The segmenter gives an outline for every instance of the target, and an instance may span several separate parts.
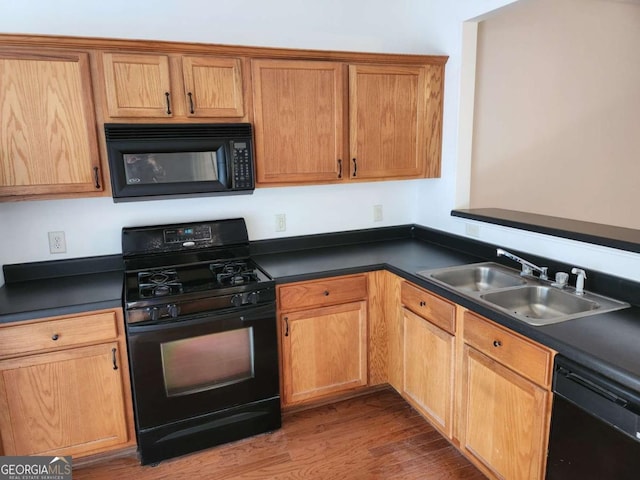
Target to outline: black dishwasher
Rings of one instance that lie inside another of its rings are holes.
[[[547,464],[547,480],[567,480],[571,479],[592,480],[628,480],[640,478],[640,395],[564,357],[557,356],[555,362],[553,389],[554,394]]]

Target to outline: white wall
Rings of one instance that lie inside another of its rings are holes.
[[[396,181],[345,185],[257,189],[253,195],[145,201],[114,204],[111,198],[98,198],[75,200],[38,201],[0,204],[0,253],[3,264],[121,253],[121,227],[239,217],[246,219],[251,240],[413,223],[413,211],[406,206],[415,204],[415,181],[403,182]],[[49,254],[47,231],[65,231],[67,254]],[[275,214],[286,213],[287,232],[275,233]],[[373,222],[373,205],[383,204],[383,222]]]
[[[347,185],[261,189],[251,196],[227,197],[113,204],[110,198],[9,203],[0,203],[0,264],[50,260],[120,252],[120,230],[122,226],[245,216],[251,239],[328,232],[416,222],[456,233],[463,233],[464,223],[450,217],[449,212],[455,206],[458,112],[461,52],[461,27],[463,21],[509,3],[514,0],[321,0],[228,0],[177,0],[88,2],[84,0],[4,0],[0,8],[0,32],[157,39],[229,44],[319,49],[431,54],[445,54],[451,56],[446,69],[443,153],[443,177],[439,179]],[[66,232],[68,253],[61,255],[48,254],[47,231],[62,230]],[[275,213],[287,213],[287,232],[275,234]],[[372,207],[375,203],[384,205],[384,222],[373,223]],[[519,235],[506,234],[510,241],[504,246],[520,245]],[[481,239],[491,241],[488,228],[481,227]],[[596,249],[596,257],[608,258],[604,249]],[[535,242],[529,250],[537,251]]]

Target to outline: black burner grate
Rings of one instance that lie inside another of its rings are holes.
[[[159,270],[153,270],[138,272],[138,288],[140,297],[145,298],[162,296],[178,294],[183,292],[182,284],[175,269],[161,269]]]
[[[213,263],[208,267],[215,276],[218,283],[223,286],[232,285],[240,285],[258,281],[258,277],[257,272],[244,261],[230,261],[232,262]]]

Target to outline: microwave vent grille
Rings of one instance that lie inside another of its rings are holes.
[[[252,136],[252,129],[250,123],[238,123],[230,124],[227,123],[223,124],[104,124],[106,141],[124,140],[168,139],[173,138],[179,139],[190,138],[240,138]]]

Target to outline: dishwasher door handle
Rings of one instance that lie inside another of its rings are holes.
[[[599,395],[612,402],[625,408],[629,405],[629,402],[625,399],[611,392],[605,388],[573,372],[560,368],[558,372],[566,378]]]

